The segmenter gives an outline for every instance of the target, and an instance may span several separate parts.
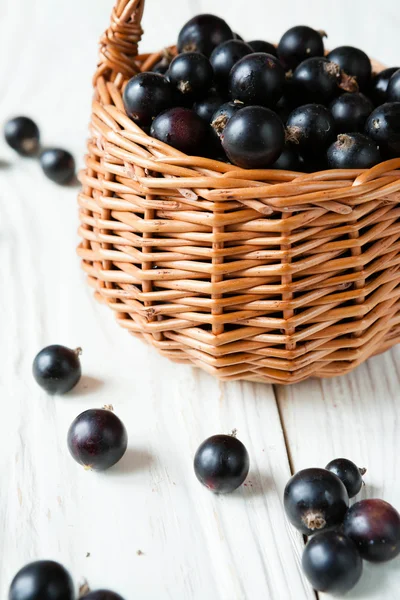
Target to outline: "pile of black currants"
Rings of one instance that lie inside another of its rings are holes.
[[[358,169],[369,168],[386,159],[400,157],[400,66],[374,74],[369,57],[362,50],[349,46],[338,47],[325,56],[324,39],[325,33],[306,26],[293,27],[284,34],[277,47],[266,41],[258,40],[246,43],[220,18],[206,13],[192,18],[179,33],[176,56],[167,53],[151,72],[144,72],[132,78],[126,85],[123,98],[126,112],[133,121],[153,137],[186,154],[221,160],[248,169],[266,168],[310,172],[326,169]]]
[[[400,552],[400,514],[388,503],[379,499],[368,499],[357,502],[349,508],[349,499],[357,495],[363,484],[364,469],[360,469],[352,462],[346,459],[337,459],[330,462],[325,469],[309,468],[296,473],[287,483],[284,494],[284,506],[289,521],[306,536],[312,536],[308,542],[303,553],[302,564],[305,574],[315,590],[335,594],[343,594],[352,589],[361,577],[363,566],[362,559],[375,563],[386,562],[396,557]]]

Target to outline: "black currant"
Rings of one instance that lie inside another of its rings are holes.
[[[222,104],[215,112],[212,117],[211,122],[211,131],[214,138],[216,142],[220,142],[220,138],[222,137],[225,128],[231,117],[244,107],[243,103],[239,102],[231,102],[233,101]]]
[[[363,559],[373,562],[384,562],[394,559],[400,552],[400,516],[396,509],[388,503],[382,500],[376,499],[368,499],[355,503],[347,512],[344,522],[344,533],[354,541],[360,554]]]
[[[327,159],[329,168],[336,169],[368,169],[381,162],[381,157],[379,149],[375,142],[361,133],[355,132],[356,133],[339,134],[336,141],[327,149]]]
[[[67,184],[74,180],[75,176],[75,161],[71,153],[65,150],[58,148],[48,148],[43,151],[40,156],[40,162],[43,172],[49,179],[58,184],[63,185]]]
[[[22,568],[15,576],[11,584],[8,596],[9,600],[74,600],[75,596],[73,583],[69,574],[62,565],[52,561],[38,561],[29,564]]]
[[[335,125],[334,120],[329,110],[322,105],[316,104],[308,104],[299,107],[292,111],[287,119],[286,136],[288,142],[296,145],[300,153],[304,153],[317,155],[324,151],[332,143],[335,138]]]
[[[209,14],[202,14],[193,18],[187,22],[179,33],[178,42],[178,49],[179,53],[186,52],[200,52],[206,56],[210,56],[213,50],[220,44],[228,40],[234,39],[234,35],[231,29],[224,20],[216,16]]]
[[[293,101],[293,97],[288,95],[284,94],[280,99],[273,110],[278,114],[284,124],[286,124],[287,120],[289,116],[296,106]]]
[[[389,84],[387,90],[387,97],[389,102],[400,102],[400,69],[394,73],[390,79]]]
[[[371,84],[368,91],[369,96],[376,106],[379,106],[387,102],[387,90],[391,76],[398,70],[400,69],[400,67],[392,67],[384,70],[376,74],[372,77]]]
[[[324,58],[317,57],[307,59],[298,65],[293,74],[291,81],[292,90],[295,95],[304,102],[312,102],[324,104],[332,101],[338,94],[341,89],[351,92],[359,91],[356,82],[352,79],[346,76],[336,64]]]
[[[274,169],[293,171],[298,172],[302,172],[304,169],[304,160],[291,145],[286,145],[278,159],[272,164],[271,164],[269,168]]]
[[[220,434],[210,437],[201,444],[196,453],[194,460],[194,467],[195,473],[200,482],[215,493],[228,493],[232,492],[240,486],[245,480],[249,471],[249,455],[243,443],[233,436]]]
[[[282,37],[277,48],[277,54],[280,60],[286,69],[294,69],[307,58],[324,56],[324,44],[323,40],[324,32],[320,32],[306,26],[297,26],[288,30]]]
[[[209,94],[204,98],[196,102],[193,106],[193,110],[203,119],[208,123],[210,123],[213,115],[217,110],[224,102],[224,98],[215,90],[211,90]]]
[[[257,53],[261,52],[264,53],[271,54],[276,57],[277,57],[277,49],[273,44],[266,41],[260,40],[255,40],[248,43],[251,48],[252,48],[253,52]]]
[[[66,347],[59,345],[51,345],[40,351],[35,358],[33,364],[33,374],[36,381],[40,386],[50,394],[63,394],[69,391],[76,386],[81,377],[81,368],[80,359],[81,349],[72,350]]]
[[[333,49],[327,56],[328,60],[338,65],[347,75],[355,77],[360,89],[364,90],[370,85],[372,71],[371,62],[367,54],[360,49],[349,46],[343,46]]]
[[[248,106],[238,111],[228,122],[222,135],[222,146],[231,162],[240,167],[253,169],[266,168],[278,159],[283,149],[285,141],[285,133],[283,123],[275,113],[269,109],[259,106]]]
[[[71,454],[76,461],[87,468],[100,471],[105,470],[113,466],[122,458],[126,451],[128,442],[127,432],[122,422],[111,410],[105,409],[89,409],[78,416],[71,425],[68,434],[68,446]]]
[[[162,113],[154,120],[150,130],[151,136],[189,155],[201,155],[203,146],[206,141],[208,133],[208,124],[192,110],[185,108],[176,107]]]
[[[229,85],[232,99],[241,101],[247,104],[270,107],[274,106],[283,94],[285,79],[285,74],[283,69],[277,58],[269,54],[261,53],[254,53],[242,58],[231,70]]]
[[[159,74],[164,75],[166,74],[169,68],[170,64],[170,60],[169,60],[165,57],[163,57],[160,61],[156,63],[152,69],[152,72],[155,73]]]
[[[336,133],[360,132],[364,131],[365,123],[368,117],[374,109],[372,102],[362,93],[344,93],[333,101],[330,106],[331,112],[335,121]]]
[[[386,103],[376,108],[371,114],[367,120],[365,128],[366,134],[376,142],[380,149],[382,155],[386,158],[393,158],[400,157],[400,102],[394,102],[390,103]]]
[[[352,498],[359,493],[363,484],[362,476],[366,473],[366,468],[358,468],[356,464],[347,459],[339,458],[331,461],[325,468],[339,477],[346,487],[349,497]]]
[[[229,85],[229,77],[232,67],[241,59],[245,56],[253,53],[253,49],[249,45],[242,41],[238,40],[228,40],[216,48],[211,55],[210,61],[213,68],[217,87],[224,89],[227,89]]]
[[[11,119],[4,125],[4,133],[5,139],[9,146],[23,156],[32,156],[36,155],[39,149],[40,135],[39,128],[33,120],[27,117],[22,116]]]
[[[317,531],[337,525],[342,522],[349,504],[349,500],[346,488],[340,479],[328,470],[316,468],[310,468],[298,472],[290,479],[285,488],[284,495],[284,505],[287,516],[291,523],[305,535],[311,535]]]
[[[108,590],[98,590],[96,591],[90,592],[89,594],[84,596],[81,600],[124,600],[119,594],[112,592]]]
[[[193,101],[205,96],[212,85],[214,76],[213,69],[208,58],[199,52],[189,52],[176,56],[172,61],[167,75],[172,85],[177,88],[179,92],[188,97]]]
[[[125,88],[123,96],[124,107],[128,116],[141,127],[150,125],[155,117],[160,113],[173,106],[175,98],[173,89],[170,83],[163,74],[146,72],[141,73],[130,79]]]
[[[336,531],[326,531],[313,536],[308,542],[302,555],[302,567],[307,578],[315,590],[332,594],[344,594],[351,590],[360,579],[363,568],[362,560],[354,543],[350,538]]]

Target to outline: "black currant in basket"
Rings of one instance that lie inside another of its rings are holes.
[[[207,138],[209,125],[192,110],[186,108],[176,107],[162,113],[154,120],[151,129],[151,136],[189,155],[201,155],[205,143]]]
[[[306,535],[310,535],[319,530],[330,528],[342,522],[349,504],[349,499],[346,488],[340,479],[328,470],[317,468],[310,468],[298,472],[290,479],[285,488],[284,495],[284,505],[287,516],[293,526]]]
[[[213,115],[217,110],[223,103],[224,99],[220,93],[214,90],[210,90],[209,94],[204,98],[196,102],[193,106],[193,110],[203,119],[208,123],[210,123]]]
[[[27,117],[22,116],[11,119],[4,125],[4,135],[6,141],[10,147],[23,156],[32,156],[36,155],[39,149],[40,135],[39,128],[33,120]]]
[[[180,93],[194,101],[205,96],[212,85],[214,76],[213,69],[208,58],[199,52],[189,52],[176,56],[171,63],[167,75],[171,85],[178,89]]]
[[[307,26],[297,26],[288,30],[282,37],[278,45],[277,52],[279,58],[286,69],[294,69],[307,58],[324,56],[324,44],[323,40],[324,32],[317,31]]]
[[[369,87],[372,72],[371,61],[365,52],[357,48],[349,46],[342,46],[334,49],[327,55],[327,59],[336,64],[348,75],[355,77],[360,89],[364,90]]]
[[[222,19],[216,16],[209,14],[201,14],[193,18],[187,22],[179,33],[178,42],[178,53],[189,52],[200,52],[206,56],[210,56],[213,50],[219,45],[225,41],[234,39],[234,35],[228,24]]]
[[[248,42],[249,46],[252,48],[253,52],[258,53],[260,52],[270,54],[277,57],[277,49],[273,44],[266,41],[260,40],[253,40],[255,41]]]
[[[156,63],[152,69],[152,72],[155,73],[165,75],[167,72],[169,68],[170,64],[170,60],[166,59],[168,58],[163,57],[160,61]]]
[[[54,182],[61,185],[65,185],[73,181],[75,177],[75,161],[71,153],[65,150],[58,148],[48,148],[43,151],[40,156],[40,164],[45,175]]]
[[[141,73],[130,79],[125,88],[123,96],[124,107],[128,116],[141,127],[150,125],[155,117],[160,113],[173,106],[175,98],[173,89],[170,83],[163,74],[146,72]]]
[[[384,104],[373,111],[367,120],[365,128],[365,133],[376,142],[380,149],[382,156],[386,158],[393,158],[400,157],[400,102],[393,102]]]
[[[222,146],[231,162],[238,166],[251,169],[266,168],[278,159],[283,149],[285,141],[285,133],[283,124],[277,115],[269,109],[259,106],[248,106],[240,110],[231,118],[226,126],[222,136]]]
[[[232,68],[237,62],[245,56],[253,53],[253,49],[249,45],[242,41],[238,40],[228,40],[216,48],[211,55],[210,61],[213,68],[217,87],[223,89],[227,89],[229,85],[229,75]]]
[[[84,596],[82,600],[124,600],[120,595],[111,591],[107,590],[98,590],[96,591],[90,592],[89,594]]]
[[[358,87],[356,81],[346,76],[336,64],[324,58],[318,57],[306,59],[294,71],[291,81],[291,88],[293,93],[304,102],[312,102],[324,104],[331,102],[339,93],[341,89],[345,91],[354,92],[358,91]]]
[[[80,414],[71,425],[68,434],[68,446],[71,454],[77,462],[87,468],[100,471],[105,470],[113,466],[122,458],[126,451],[128,442],[127,433],[124,425],[120,419],[110,410],[106,409],[90,409]]]
[[[240,110],[244,107],[243,103],[237,101],[235,102],[231,101],[223,104],[215,111],[212,117],[211,122],[211,128],[212,134],[216,141],[220,141],[221,136],[222,136],[226,126],[230,119]]]
[[[230,90],[232,99],[241,101],[247,104],[270,107],[274,106],[282,95],[285,81],[285,74],[283,68],[276,57],[269,54],[261,53],[253,53],[241,59],[232,69],[230,75]]]
[[[361,577],[363,568],[362,560],[355,544],[350,538],[336,531],[326,531],[315,535],[308,542],[302,555],[302,565],[304,573],[315,590],[332,594],[345,594],[353,588]]]
[[[249,456],[245,447],[242,442],[232,435],[221,435],[223,434],[210,437],[201,444],[196,453],[194,460],[194,467],[195,473],[200,482],[215,493],[228,493],[232,492],[240,486],[245,480],[249,471]]]
[[[362,558],[372,562],[384,562],[394,559],[400,552],[400,516],[396,509],[388,503],[382,500],[376,499],[368,499],[356,503],[348,510],[344,522],[344,533],[354,541]]]
[[[381,157],[379,149],[375,142],[361,133],[355,132],[356,133],[339,134],[336,141],[327,149],[327,158],[329,167],[333,169],[367,169],[372,167],[381,162]]]
[[[290,171],[301,172],[304,170],[304,160],[298,153],[293,146],[287,144],[284,148],[280,156],[270,167],[272,169],[286,170]]]
[[[81,377],[81,368],[80,359],[81,349],[72,350],[66,347],[59,345],[51,345],[40,351],[35,358],[33,364],[33,374],[36,381],[40,386],[50,394],[63,394],[69,391],[76,386]]]
[[[339,477],[346,487],[349,497],[352,498],[358,494],[362,488],[363,482],[362,476],[366,473],[366,469],[357,467],[357,465],[348,459],[340,458],[333,460],[327,464],[326,469],[332,472]]]
[[[73,583],[69,574],[62,565],[52,561],[38,561],[29,564],[22,568],[15,576],[11,584],[8,596],[9,600],[74,600],[75,596]]]
[[[336,133],[360,132],[364,132],[365,123],[368,117],[374,109],[372,102],[363,93],[344,93],[333,101],[330,106],[331,112],[335,121]]]
[[[387,97],[389,102],[400,102],[400,69],[394,73],[390,79],[387,91]]]
[[[308,104],[299,107],[292,111],[287,120],[286,135],[287,141],[297,146],[300,153],[304,153],[316,155],[322,152],[332,143],[335,138],[335,125],[334,120],[330,112],[325,106],[317,104]]]
[[[370,86],[368,92],[369,96],[376,106],[384,104],[387,100],[387,90],[389,83],[390,79],[395,72],[400,69],[400,67],[391,67],[384,70],[378,73],[373,75]]]

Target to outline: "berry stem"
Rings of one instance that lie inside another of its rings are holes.
[[[74,352],[76,355],[78,357],[82,355],[82,349],[83,348],[79,347],[75,349]]]
[[[308,529],[313,530],[311,531],[323,529],[326,525],[326,521],[323,514],[321,512],[317,512],[310,510],[303,516],[302,520]]]

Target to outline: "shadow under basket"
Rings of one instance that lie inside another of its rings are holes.
[[[144,0],[119,0],[112,14],[111,25],[101,40],[100,62],[94,78],[95,92],[85,171],[80,175],[83,186],[79,199],[82,243],[77,251],[96,297],[114,310],[119,324],[172,360],[197,366],[225,380],[241,379],[287,384],[313,377],[330,377],[347,373],[369,357],[385,350],[400,341],[400,159],[393,159],[367,170],[333,170],[309,174],[269,170],[251,171],[201,157],[190,157],[148,136],[126,116],[122,100],[124,85],[138,71],[151,69],[164,53],[137,56]]]

